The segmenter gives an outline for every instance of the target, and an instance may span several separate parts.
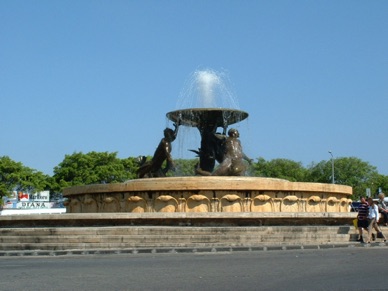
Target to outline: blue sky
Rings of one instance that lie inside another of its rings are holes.
[[[176,109],[193,72],[200,70],[213,70],[227,76],[228,85],[240,108],[249,113],[249,119],[237,125],[245,152],[252,158],[262,157],[266,159],[284,158],[300,162],[304,165],[330,159],[329,149],[335,157],[357,157],[377,167],[380,174],[388,175],[388,157],[386,145],[388,141],[388,1],[281,1],[174,1],[55,1],[1,0],[0,5],[0,99],[1,103],[0,126],[0,156],[6,156],[49,175],[68,153],[97,151],[117,152],[120,158],[152,155],[162,136],[163,129],[172,124],[166,120],[166,113]],[[195,158],[176,141],[173,153],[174,157]]]

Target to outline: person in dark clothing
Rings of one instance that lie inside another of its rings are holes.
[[[359,234],[359,238],[356,240],[362,243],[364,242],[363,237],[363,230],[368,230],[368,220],[367,218],[369,210],[369,206],[367,202],[364,197],[361,197],[360,201],[361,203],[358,209],[357,221],[357,225]]]
[[[379,211],[383,217],[384,221],[384,226],[388,226],[388,208],[384,201],[385,195],[384,193],[380,193],[378,196],[378,200],[377,203]]]

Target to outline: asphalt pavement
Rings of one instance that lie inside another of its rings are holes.
[[[385,258],[388,253],[388,247],[384,244],[372,244],[371,246],[351,245],[344,247],[254,250],[249,251],[224,249],[196,252],[163,252],[98,254],[55,256],[0,256],[0,290],[133,290],[388,290],[385,277],[386,263]]]

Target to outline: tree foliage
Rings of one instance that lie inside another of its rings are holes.
[[[378,174],[376,168],[368,163],[354,157],[343,157],[334,159],[334,178],[336,184],[353,186],[353,193],[355,198],[359,198],[361,196],[365,196],[366,189],[371,187],[375,182],[378,177]],[[312,164],[309,168],[309,175],[308,180],[312,182],[331,183],[332,169],[332,165],[331,161],[322,161],[316,164]]]
[[[259,158],[257,163],[254,164],[254,175],[260,177],[268,177],[284,179],[291,181],[305,181],[307,172],[301,163],[286,159],[275,159],[267,161],[263,158]]]
[[[135,158],[118,159],[116,152],[112,153],[104,152],[94,152],[94,151],[85,154],[81,152],[76,152],[71,155],[66,155],[63,161],[59,165],[54,168],[54,174],[53,178],[56,183],[56,189],[62,189],[66,187],[79,185],[100,184],[124,182],[126,180],[135,178],[138,166]]]
[[[195,168],[198,162],[198,160],[196,159],[176,159],[178,160],[174,160],[175,164],[175,172],[167,172],[168,176],[194,176],[195,174]]]
[[[379,174],[377,176],[376,175],[372,181],[372,183],[370,186],[372,194],[373,193],[378,193],[379,190],[386,191],[388,192],[388,176],[387,176]],[[386,194],[388,194],[387,192]]]
[[[25,166],[20,162],[14,161],[7,156],[2,156],[4,157],[0,157],[0,198],[4,196],[8,196],[12,191],[25,191],[31,193],[38,192],[44,190],[50,190],[51,186],[51,177],[42,173],[38,171]]]

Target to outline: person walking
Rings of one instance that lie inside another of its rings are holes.
[[[382,238],[385,243],[386,239],[380,228],[377,223],[379,216],[379,212],[378,207],[374,202],[372,198],[368,198],[369,209],[368,216],[368,238],[367,243],[370,243],[371,239],[372,233],[373,228],[375,228],[377,232],[377,236],[378,238]]]
[[[367,239],[367,236],[363,236],[363,230],[366,230],[367,234],[368,232],[368,219],[369,207],[367,202],[364,197],[361,197],[360,201],[361,203],[358,209],[357,220],[357,225],[359,234],[359,238],[356,240],[362,243],[364,242],[363,238]]]
[[[380,193],[378,196],[378,200],[377,203],[379,211],[382,215],[384,220],[384,226],[388,226],[388,208],[384,201],[385,195],[384,193]]]

